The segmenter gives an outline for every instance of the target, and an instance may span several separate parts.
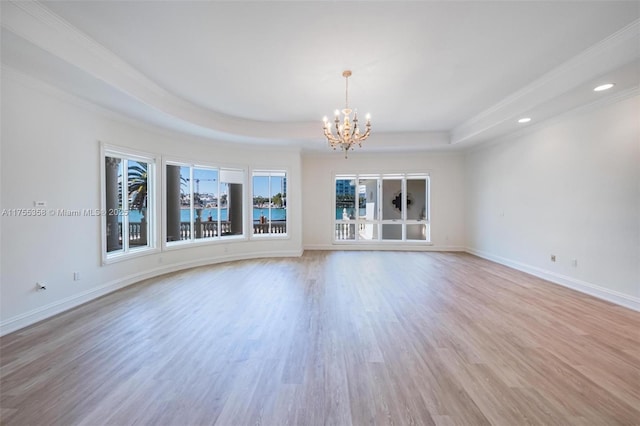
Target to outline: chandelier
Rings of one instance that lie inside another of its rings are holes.
[[[349,70],[345,70],[342,74],[346,81],[345,100],[345,107],[342,111],[343,117],[341,121],[340,116],[340,111],[336,109],[334,122],[336,135],[334,135],[331,128],[331,125],[326,116],[323,118],[324,124],[323,128],[324,134],[328,141],[330,147],[334,149],[341,148],[345,154],[345,158],[347,158],[348,151],[353,149],[356,143],[360,148],[362,142],[367,139],[370,134],[371,129],[370,114],[366,115],[366,124],[364,133],[360,133],[358,122],[357,110],[353,110],[349,108],[348,95],[348,79],[353,73]],[[353,111],[353,119],[350,117]]]

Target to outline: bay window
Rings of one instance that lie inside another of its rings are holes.
[[[166,180],[166,244],[171,245],[180,242],[184,243],[207,239],[211,240],[244,235],[244,171],[240,169],[220,168],[167,162],[165,166]]]

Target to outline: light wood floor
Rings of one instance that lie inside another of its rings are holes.
[[[306,252],[301,259],[253,260],[200,268],[145,281],[29,328],[1,338],[1,423],[9,425],[202,425],[363,425],[367,424],[462,425],[625,425],[640,424],[640,314],[465,254],[377,252]]]

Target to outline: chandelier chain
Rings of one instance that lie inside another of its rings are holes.
[[[345,108],[347,109],[349,108],[348,104],[348,80],[349,76],[345,77],[346,82],[345,99]]]

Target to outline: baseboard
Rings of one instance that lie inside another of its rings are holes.
[[[466,252],[485,259],[501,264],[546,280],[551,282],[598,298],[636,311],[640,311],[640,298],[605,288],[601,286],[591,283],[529,265],[510,259],[472,248],[466,248]]]
[[[382,244],[368,244],[370,243],[360,244],[339,243],[337,244],[310,244],[304,246],[304,250],[347,251],[365,251],[369,250],[382,251],[437,251],[462,252],[466,251],[466,247],[456,246],[440,246],[417,244],[404,245]]]
[[[303,250],[291,250],[289,251],[271,251],[246,254],[236,254],[212,258],[205,258],[163,266],[117,279],[86,291],[41,307],[5,320],[0,323],[0,336],[16,331],[29,326],[63,312],[74,308],[95,299],[141,281],[161,275],[191,268],[233,261],[264,258],[285,257],[299,257],[303,254]]]
[[[245,254],[236,254],[212,258],[206,258],[193,260],[160,267],[107,282],[103,285],[8,319],[0,323],[0,336],[16,331],[88,302],[97,298],[144,280],[169,273],[191,268],[233,261],[277,257],[299,257],[303,254],[303,250],[291,250],[289,251],[273,251]],[[618,292],[593,284],[478,250],[454,246],[427,246],[417,247],[346,245],[305,245],[304,250],[363,250],[464,251],[477,256],[530,274],[546,280],[636,311],[640,311],[640,298],[635,297]]]

